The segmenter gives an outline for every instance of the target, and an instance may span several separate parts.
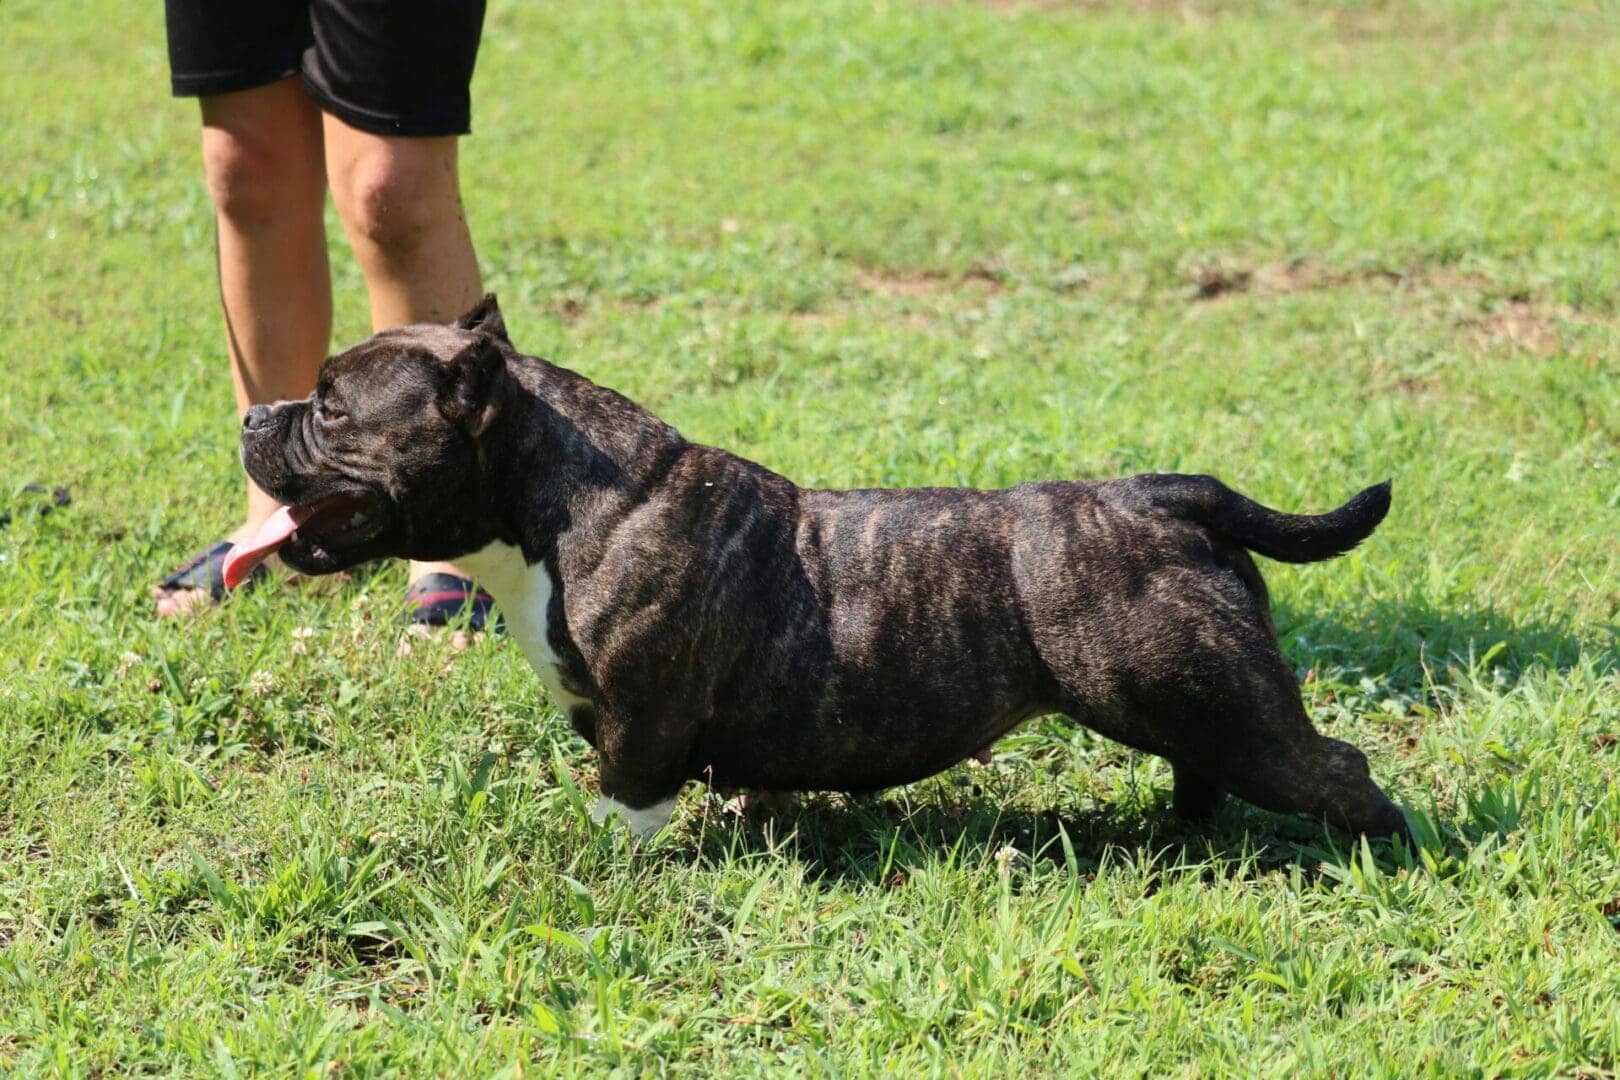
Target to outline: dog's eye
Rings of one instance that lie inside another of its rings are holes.
[[[319,415],[321,420],[325,422],[333,422],[346,418],[347,413],[325,401],[322,401],[319,406]]]

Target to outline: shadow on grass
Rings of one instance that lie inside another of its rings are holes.
[[[1379,600],[1358,608],[1311,612],[1294,609],[1284,602],[1275,603],[1275,617],[1284,652],[1295,666],[1320,669],[1334,667],[1386,679],[1393,687],[1414,689],[1424,685],[1426,665],[1435,685],[1455,685],[1471,671],[1481,668],[1513,683],[1532,668],[1565,672],[1592,658],[1600,668],[1612,667],[1620,657],[1620,626],[1600,626],[1596,632],[1607,640],[1582,640],[1571,621],[1563,618],[1515,617],[1492,607],[1443,609],[1427,602]]]
[[[766,853],[797,859],[816,877],[849,884],[891,887],[906,880],[914,870],[943,865],[971,868],[1009,862],[1024,866],[1058,868],[1089,879],[1106,867],[1132,866],[1150,879],[1150,891],[1164,878],[1194,873],[1206,882],[1228,879],[1254,880],[1282,873],[1310,884],[1362,859],[1362,840],[1300,816],[1266,812],[1230,797],[1210,822],[1187,822],[1171,812],[1166,790],[1145,810],[1133,802],[1041,811],[1006,808],[979,794],[958,801],[922,802],[899,796],[848,807],[832,796],[812,795],[791,812],[758,818],[730,817],[711,801],[696,840],[675,856],[715,863]],[[1535,785],[1504,777],[1467,797],[1460,816],[1442,823],[1433,808],[1406,808],[1420,851],[1387,839],[1368,839],[1365,853],[1382,873],[1419,868],[1426,856],[1433,865],[1462,865],[1479,846],[1503,841],[1531,824],[1537,802]]]
[[[1267,814],[1230,799],[1210,823],[1186,823],[1164,806],[1143,811],[1131,805],[1104,805],[1061,812],[1002,808],[980,796],[955,804],[912,803],[890,798],[873,805],[846,807],[824,797],[812,797],[794,812],[758,819],[729,817],[711,803],[698,839],[684,852],[691,859],[721,863],[743,856],[773,853],[798,860],[816,877],[847,883],[890,886],[905,880],[915,869],[947,863],[968,868],[1005,862],[1059,868],[1089,878],[1107,866],[1135,865],[1154,876],[1190,872],[1209,880],[1300,873],[1308,880],[1319,878],[1323,861],[1343,861],[1354,849],[1352,838],[1314,826],[1307,819]],[[1387,840],[1371,844],[1376,858],[1393,870],[1402,862]]]

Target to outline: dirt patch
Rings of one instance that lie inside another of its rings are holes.
[[[993,12],[1011,15],[1027,13],[1060,14],[1110,14],[1143,15],[1206,21],[1225,16],[1260,16],[1265,11],[1252,0],[982,0],[983,5]],[[1328,5],[1321,17],[1335,32],[1352,37],[1378,37],[1412,33],[1416,28],[1429,33],[1447,28],[1445,20],[1420,16],[1406,4],[1383,7],[1364,5]]]
[[[618,300],[618,305],[621,311],[655,313],[662,309],[664,305],[664,297],[653,295],[640,295],[636,297]]]
[[[947,307],[971,307],[1010,289],[1005,272],[994,266],[976,265],[957,275],[934,270],[915,271],[863,268],[855,268],[854,281],[865,298],[897,298],[902,301],[897,315],[910,329],[926,329],[937,317],[934,308],[942,302]],[[785,313],[789,323],[808,327],[822,325],[848,318],[853,311],[860,310],[859,296],[829,299],[827,304]]]
[[[1483,36],[1502,38],[1524,35],[1528,31],[1545,33],[1564,32],[1598,18],[1596,10],[1569,13],[1564,17],[1527,20],[1504,13],[1490,15],[1448,16],[1426,11],[1410,3],[1357,3],[1349,4],[1323,4],[1319,10],[1303,6],[1291,14],[1318,23],[1326,35],[1351,44],[1392,39],[1423,40],[1449,44]],[[1263,17],[1269,14],[1264,6],[1249,0],[981,0],[983,6],[994,13],[1015,16],[1025,14],[1090,15],[1116,14],[1150,16],[1205,23],[1225,17]]]
[[[1193,288],[1193,298],[1197,300],[1211,300],[1233,293],[1248,291],[1255,277],[1251,271],[1218,266],[1203,267],[1196,272]]]
[[[1323,6],[1327,9],[1323,14],[1334,36],[1347,42],[1376,41],[1397,38],[1438,42],[1455,42],[1467,36],[1471,26],[1459,18],[1448,18],[1423,11],[1414,4],[1335,4]]]
[[[1396,391],[1404,397],[1411,399],[1423,399],[1436,396],[1440,393],[1441,387],[1433,380],[1426,377],[1413,376],[1398,379],[1395,384]]]
[[[628,298],[616,298],[596,295],[586,290],[572,290],[543,308],[564,324],[572,325],[605,308],[627,313],[647,313],[659,311],[665,301],[661,296],[642,295]]]
[[[1189,273],[1189,299],[1196,301],[1212,301],[1247,292],[1271,295],[1282,295],[1363,284],[1379,284],[1402,290],[1419,291],[1475,291],[1487,288],[1490,283],[1486,278],[1446,268],[1397,269],[1378,267],[1341,270],[1307,258],[1267,263],[1251,268],[1221,262],[1201,264]]]
[[[1514,299],[1498,306],[1494,310],[1464,319],[1462,324],[1481,345],[1505,343],[1514,348],[1539,356],[1550,356],[1560,351],[1566,342],[1565,328],[1574,318],[1574,312],[1566,308],[1539,305],[1527,300]]]
[[[1413,275],[1386,268],[1370,268],[1348,271],[1332,268],[1314,260],[1299,259],[1262,265],[1254,274],[1259,288],[1266,292],[1290,294],[1362,283],[1397,285],[1417,279],[1421,275]]]
[[[1114,12],[1206,19],[1240,7],[1232,0],[1119,0],[984,0],[984,6],[994,12],[1013,15],[1029,12],[1048,13],[1107,13]]]
[[[933,273],[919,273],[869,272],[857,274],[857,282],[864,289],[870,292],[904,296],[926,296],[931,295],[949,283],[949,279],[945,275]]]
[[[1008,288],[1000,271],[985,267],[973,267],[957,278],[937,271],[912,272],[864,270],[857,274],[857,283],[868,292],[897,296],[926,297],[940,293],[961,290],[1000,292]]]
[[[1186,274],[1187,299],[1193,303],[1222,303],[1240,295],[1279,296],[1339,288],[1370,286],[1390,290],[1397,309],[1434,311],[1435,298],[1451,303],[1454,324],[1476,349],[1507,347],[1546,358],[1570,347],[1572,328],[1584,322],[1575,308],[1536,300],[1527,292],[1515,291],[1485,276],[1446,266],[1401,268],[1371,267],[1342,270],[1308,259],[1275,262],[1246,267],[1224,262],[1200,264]],[[1432,388],[1419,379],[1401,389],[1418,396]]]

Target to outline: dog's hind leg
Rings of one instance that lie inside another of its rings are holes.
[[[1361,750],[1340,740],[1319,736],[1318,746],[1315,803],[1311,810],[1350,832],[1372,836],[1402,837],[1411,845],[1413,839],[1404,814],[1371,778],[1367,758]]]
[[[1292,676],[1278,656],[1276,670],[1261,676],[1256,691],[1246,702],[1242,696],[1222,703],[1218,719],[1209,729],[1213,735],[1199,761],[1199,769],[1223,783],[1233,794],[1267,810],[1306,814],[1356,834],[1411,837],[1404,815],[1371,779],[1366,755],[1348,743],[1318,734],[1308,718]]]
[[[1308,814],[1358,835],[1403,837],[1411,844],[1411,834],[1402,812],[1371,779],[1365,754],[1345,742],[1317,735],[1314,746],[1284,760],[1247,763],[1228,772],[1233,794],[1267,810]]]
[[[1121,740],[1171,759],[1175,780],[1173,805],[1177,813],[1196,820],[1216,810],[1223,790],[1271,811],[1304,814],[1357,834],[1410,837],[1403,815],[1371,779],[1365,754],[1347,743],[1320,735],[1310,721],[1291,670],[1276,647],[1257,640],[1246,650],[1248,663],[1221,665],[1219,657],[1207,656],[1190,668],[1196,673],[1153,688],[1144,712],[1152,720]]]

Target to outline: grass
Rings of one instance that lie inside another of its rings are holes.
[[[1426,841],[1417,855],[1359,847],[1304,822],[1231,805],[1206,829],[1170,817],[1166,767],[1049,720],[1005,740],[990,768],[963,767],[859,809],[820,799],[772,825],[739,825],[689,792],[666,839],[640,852],[582,820],[593,766],[508,642],[428,643],[396,658],[400,568],[379,568],[343,590],[260,590],[190,624],[155,622],[144,597],[151,580],[230,522],[239,494],[194,105],[167,100],[161,23],[109,3],[15,2],[6,13],[0,408],[0,612],[0,1067],[38,1073],[849,1074],[1605,1075],[1620,1069],[1620,667],[1620,239],[1614,4],[1440,0],[860,4],[492,5],[464,181],[481,258],[519,343],[628,392],[685,430],[815,484],[979,484],[1157,469],[1212,471],[1272,505],[1325,509],[1365,483],[1393,476],[1396,509],[1370,543],[1337,564],[1268,568],[1284,640],[1321,727],[1363,747]],[[338,254],[339,345],[365,333],[362,281]],[[29,481],[70,486],[72,505],[41,516]]]

